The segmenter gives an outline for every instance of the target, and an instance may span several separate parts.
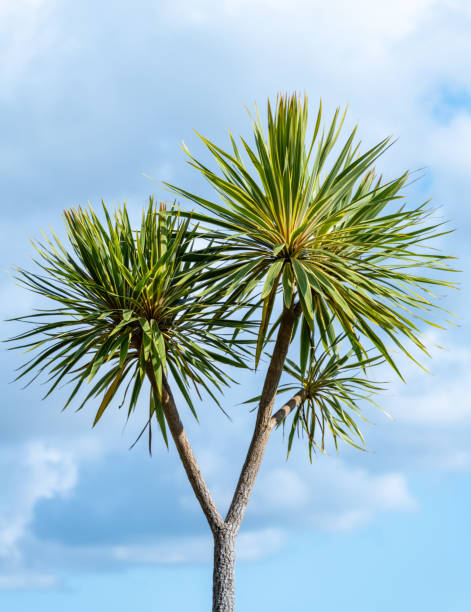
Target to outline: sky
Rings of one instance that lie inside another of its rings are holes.
[[[250,136],[250,121],[245,108],[263,107],[278,92],[307,92],[313,114],[321,97],[327,115],[348,104],[347,126],[357,123],[364,147],[390,134],[398,140],[377,164],[384,176],[396,176],[409,167],[424,176],[407,190],[412,205],[430,199],[456,231],[441,240],[441,247],[459,258],[460,289],[440,297],[440,304],[457,315],[445,332],[425,332],[431,351],[430,374],[404,363],[408,385],[393,380],[380,402],[393,418],[368,409],[369,422],[362,427],[369,449],[363,453],[344,446],[309,463],[305,446],[298,443],[288,461],[282,431],[276,431],[270,442],[238,542],[237,611],[392,611],[467,612],[471,607],[469,568],[471,492],[471,404],[469,306],[471,155],[471,3],[457,0],[370,0],[290,1],[271,0],[90,2],[32,0],[0,1],[0,335],[3,340],[16,331],[6,318],[30,312],[39,301],[14,284],[12,266],[32,266],[30,240],[51,226],[61,235],[63,209],[103,199],[112,208],[126,200],[133,215],[138,215],[151,192],[164,201],[173,199],[161,184],[165,180],[205,195],[210,189],[185,162],[181,141],[202,159],[205,155],[193,129],[225,147],[229,128],[235,135]],[[211,607],[211,537],[173,448],[156,443],[150,458],[144,443],[128,450],[143,424],[146,406],[126,425],[123,412],[109,409],[95,429],[90,428],[97,406],[61,412],[66,389],[42,402],[43,387],[10,382],[23,356],[0,349],[0,609],[10,612],[58,610],[81,611],[144,609],[203,612]],[[262,375],[247,373],[224,399],[231,422],[208,401],[199,407],[200,423],[182,406],[182,417],[206,478],[221,509],[227,505],[247,448],[254,415],[241,402],[257,393]]]

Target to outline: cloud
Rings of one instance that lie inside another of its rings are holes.
[[[347,0],[335,0],[327,7],[321,2],[306,0],[293,0],[289,6],[281,0],[225,0],[218,2],[207,0],[198,3],[197,8],[188,0],[180,0],[166,5],[167,13],[175,18],[183,19],[194,25],[219,24],[223,21],[239,19],[239,26],[263,28],[257,16],[263,15],[271,28],[292,22],[297,28],[314,28],[319,36],[325,36],[326,29],[339,30],[362,43],[366,40],[361,34],[369,34],[380,41],[400,38],[414,30],[417,24],[424,18],[435,3],[435,0],[400,0],[393,6],[382,3],[375,3],[370,0],[361,0],[354,5]],[[368,20],[363,17],[368,12]],[[303,15],[303,19],[298,19],[298,15]],[[251,19],[247,19],[249,10]]]
[[[63,499],[70,495],[78,481],[78,468],[80,461],[96,459],[97,450],[95,445],[78,439],[67,449],[48,445],[41,441],[30,441],[13,449],[3,446],[0,455],[0,472],[2,476],[2,495],[0,499],[0,589],[38,589],[49,588],[57,584],[57,575],[51,572],[51,568],[40,568],[42,551],[39,551],[39,556],[30,556],[28,551],[32,538],[31,527],[38,504],[45,500]]]
[[[253,561],[268,556],[272,555],[283,548],[287,536],[286,532],[278,528],[266,528],[262,529],[245,531],[243,528],[238,538],[237,543],[237,558],[243,561]]]
[[[0,509],[0,538],[3,555],[0,566],[0,588],[44,588],[58,584],[64,571],[109,570],[140,565],[204,563],[210,561],[212,545],[209,530],[194,498],[189,495],[189,486],[175,457],[157,450],[153,458],[144,463],[139,452],[103,455],[85,445],[65,450],[32,443],[24,451],[24,461],[14,470],[10,469],[10,480],[5,482],[8,504]],[[387,511],[408,511],[417,507],[404,475],[396,473],[374,474],[364,469],[349,467],[339,460],[323,456],[310,465],[303,459],[292,467],[271,467],[271,461],[262,470],[238,543],[238,559],[251,561],[273,555],[282,549],[289,534],[303,526],[327,531],[352,529]],[[222,461],[220,471],[214,463],[209,472],[213,488],[230,488]],[[211,453],[207,452],[203,462],[208,466],[214,461]]]
[[[458,107],[449,122],[444,125],[438,125],[430,134],[429,141],[427,149],[429,158],[435,172],[448,181],[459,180],[465,180],[469,181],[469,143],[471,139],[471,104],[467,100],[465,109]]]
[[[18,0],[13,3],[4,2],[0,3],[0,30],[4,43],[2,47],[2,59],[0,73],[3,82],[10,86],[1,90],[0,98],[12,97],[16,91],[16,85],[21,82],[21,77],[34,61],[38,54],[46,49],[50,43],[53,33],[51,16],[55,7],[53,2],[46,2],[42,0]]]
[[[140,172],[197,189],[204,189],[186,167],[177,143],[184,139],[196,147],[192,127],[223,142],[226,127],[243,134],[250,128],[242,105],[257,100],[261,108],[266,97],[280,90],[307,90],[313,104],[322,95],[328,113],[336,105],[350,102],[349,122],[358,121],[365,144],[392,133],[401,138],[380,164],[389,173],[428,165],[430,182],[412,187],[411,198],[429,197],[431,190],[464,227],[471,217],[465,201],[471,188],[469,168],[471,74],[468,70],[470,7],[459,0],[382,2],[337,0],[329,2],[250,0],[143,3],[139,13],[120,2],[110,14],[90,3],[23,1],[0,4],[2,43],[1,88],[3,196],[1,255],[3,264],[22,263],[28,236],[51,223],[58,229],[61,208],[97,197],[131,199],[135,210],[148,192],[160,188],[141,177]],[[0,464],[3,492],[0,504],[0,544],[4,552],[0,588],[46,588],[54,585],[64,567],[78,570],[126,567],[140,564],[205,562],[210,556],[210,535],[173,450],[157,450],[149,461],[140,448],[127,454],[131,434],[122,437],[123,414],[106,415],[94,433],[89,432],[93,406],[79,414],[60,414],[61,395],[39,406],[40,388],[35,384],[24,393],[10,387],[3,399]],[[285,446],[279,431],[275,432],[240,535],[239,556],[243,559],[261,558],[281,549],[289,533],[301,527],[322,530],[351,530],[386,512],[408,512],[418,507],[409,475],[471,468],[469,445],[470,403],[468,333],[465,329],[448,352],[434,350],[434,378],[414,372],[407,387],[396,386],[384,403],[396,421],[364,427],[371,453],[361,454],[342,446],[339,457],[316,458],[311,466],[301,448],[284,464]],[[226,424],[211,404],[203,404],[198,428],[183,412],[204,471],[221,507],[228,506],[254,419],[237,404],[259,391],[248,377],[226,400],[235,422]],[[17,315],[33,307],[32,297],[9,285],[0,285],[0,316]],[[10,354],[2,362],[3,377],[12,378],[14,361]],[[471,261],[467,245],[464,260]]]
[[[57,585],[58,581],[56,576],[52,574],[40,574],[28,572],[22,572],[20,573],[0,573],[0,590],[5,590],[48,589]]]
[[[116,561],[127,564],[180,564],[208,562],[212,559],[212,538],[208,536],[187,538],[163,538],[154,544],[147,544],[140,546],[117,546],[111,549],[111,555]],[[278,552],[284,543],[285,535],[281,529],[268,528],[241,532],[237,540],[237,559],[244,561],[255,561]]]
[[[466,427],[471,421],[471,403],[470,399],[471,387],[471,351],[467,346],[458,344],[452,341],[443,349],[438,342],[447,340],[430,331],[423,339],[432,358],[424,364],[431,370],[431,374],[425,373],[410,363],[405,365],[404,372],[408,385],[398,384],[393,385],[391,393],[392,397],[387,398],[387,404],[391,406],[391,412],[398,423],[416,425],[425,429]]]
[[[11,465],[3,484],[4,497],[0,505],[0,557],[16,557],[18,545],[33,517],[35,507],[40,499],[50,499],[58,495],[64,495],[70,492],[77,482],[77,467],[73,457],[68,453],[57,449],[47,448],[42,442],[29,444],[18,453],[19,465]]]
[[[259,501],[260,508],[273,508],[278,511],[283,510],[292,511],[300,508],[304,508],[310,503],[309,484],[304,481],[299,473],[292,469],[282,468],[278,468],[272,470],[263,476],[257,488],[257,494],[261,501]]]
[[[440,428],[452,426],[456,427],[465,426],[470,423],[471,413],[471,403],[469,399],[471,391],[471,377],[466,373],[462,378],[452,381],[447,381],[432,386],[434,390],[428,390],[414,395],[406,394],[396,403],[395,415],[398,420],[419,425],[425,428]]]
[[[263,475],[257,485],[249,512],[251,516],[260,514],[266,520],[267,516],[278,523],[297,527],[301,524],[323,530],[343,530],[352,529],[371,520],[382,511],[409,511],[417,508],[417,502],[409,490],[405,476],[399,473],[372,474],[365,470],[348,466],[342,461],[324,457],[305,470],[296,465],[297,470],[285,468],[271,470]]]
[[[173,564],[209,562],[211,557],[211,539],[208,537],[195,537],[193,538],[163,538],[153,545],[151,544],[128,546],[116,546],[109,551],[111,555],[117,562],[128,564]]]
[[[113,439],[121,415],[116,410],[108,415],[108,423],[93,433],[101,447],[109,445],[107,454],[98,454],[87,463],[87,453],[75,451],[74,460],[81,476],[67,495],[61,494],[59,484],[56,493],[37,498],[24,524],[20,558],[42,557],[42,565],[36,569],[42,575],[59,575],[64,568],[84,569],[94,566],[97,570],[148,564],[206,563],[210,555],[211,541],[206,524],[172,448],[169,454],[158,444],[152,459],[144,459],[145,449],[139,447],[130,453],[125,453],[126,441]],[[241,538],[240,558],[249,560],[274,554],[283,547],[288,534],[301,528],[330,531],[353,530],[386,512],[409,512],[418,508],[419,503],[408,484],[408,470],[427,470],[432,464],[429,454],[445,468],[455,470],[470,469],[469,455],[464,447],[439,449],[432,435],[425,434],[420,422],[402,419],[397,410],[390,409],[396,419],[366,433],[375,454],[350,453],[345,446],[337,457],[315,457],[312,466],[307,460],[302,443],[296,446],[288,463],[279,465],[286,450],[280,431],[274,432],[248,511]],[[248,440],[253,414],[238,409],[231,424],[216,411],[208,411],[203,401],[199,425],[188,420],[189,432],[204,473],[222,510],[227,507]],[[428,338],[437,368],[441,373],[452,372],[459,380],[468,367],[471,355],[465,346],[451,346],[447,351],[437,348],[440,339],[432,334]],[[406,399],[415,387],[419,390],[430,377],[411,369],[411,386],[397,386],[397,394]],[[47,491],[54,490],[54,480],[48,479]],[[158,516],[158,520],[149,520],[149,509]],[[11,489],[10,498],[20,497],[18,491]],[[67,421],[74,428],[73,414]],[[248,393],[251,384],[242,384]],[[421,435],[416,434],[416,427],[420,427]]]

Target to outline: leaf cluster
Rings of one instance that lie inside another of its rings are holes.
[[[310,129],[307,98],[279,96],[274,107],[268,102],[266,127],[257,112],[252,120],[253,143],[241,137],[239,144],[231,134],[228,152],[200,135],[216,167],[211,169],[186,150],[189,162],[213,187],[217,197],[211,200],[171,184],[171,190],[198,205],[199,209],[190,213],[150,201],[138,229],[133,229],[125,205],[112,216],[103,203],[103,223],[91,208],[65,211],[65,220],[70,248],[66,248],[55,235],[35,244],[37,272],[19,269],[16,276],[25,287],[52,301],[54,306],[14,320],[29,323],[29,329],[13,338],[14,346],[34,354],[21,368],[18,378],[45,373],[49,384],[47,395],[68,379],[74,383],[66,407],[85,385],[91,385],[78,409],[90,399],[100,397],[96,424],[119,391],[130,415],[135,408],[147,377],[151,379],[148,425],[155,414],[164,440],[168,441],[161,401],[162,385],[170,376],[196,416],[191,393],[203,390],[218,404],[218,393],[231,381],[225,367],[257,367],[264,351],[270,355],[271,341],[286,310],[301,313],[291,340],[299,342],[299,360],[287,360],[285,371],[294,380],[280,390],[302,389],[303,400],[293,415],[288,445],[290,451],[296,431],[306,432],[309,452],[317,445],[323,450],[326,433],[355,445],[364,443],[353,417],[360,412],[360,403],[379,389],[365,374],[370,367],[384,361],[401,376],[393,357],[395,348],[414,360],[410,345],[427,352],[420,333],[424,323],[436,326],[431,312],[437,310],[435,288],[455,286],[440,273],[449,271],[449,257],[434,249],[438,238],[449,231],[425,202],[413,208],[406,204],[404,194],[409,172],[386,182],[376,173],[375,163],[391,144],[389,137],[363,152],[354,127],[342,143],[340,137],[345,117],[338,109],[325,129],[322,125],[322,104]],[[338,350],[340,340],[350,348],[342,356]]]
[[[291,450],[295,433],[305,433],[307,440],[310,460],[312,457],[312,450],[316,448],[324,452],[326,433],[330,433],[337,450],[339,439],[359,449],[364,449],[365,441],[354,419],[355,415],[362,418],[362,404],[368,402],[379,408],[372,396],[384,389],[382,385],[364,375],[368,370],[385,362],[381,355],[375,355],[358,362],[352,349],[341,354],[341,344],[345,335],[336,338],[330,351],[323,350],[319,343],[309,347],[308,367],[304,372],[298,364],[288,358],[285,370],[291,377],[293,382],[281,386],[279,392],[283,393],[303,390],[303,400],[294,413],[288,438],[288,456]]]
[[[29,323],[28,330],[12,338],[15,346],[34,354],[20,369],[18,379],[35,372],[34,378],[45,372],[49,386],[46,397],[63,381],[71,381],[74,386],[64,407],[68,406],[82,386],[92,384],[79,409],[91,398],[100,397],[101,401],[94,421],[95,425],[119,390],[124,390],[122,404],[127,401],[128,417],[134,409],[149,371],[156,382],[149,395],[149,423],[155,414],[166,442],[167,437],[161,404],[162,378],[169,372],[196,417],[190,391],[202,388],[218,403],[215,393],[230,381],[221,365],[244,367],[242,343],[230,339],[234,331],[248,325],[231,318],[231,309],[220,312],[221,293],[201,290],[201,273],[210,266],[213,254],[195,247],[195,240],[204,241],[205,234],[188,219],[183,219],[175,208],[158,207],[151,198],[138,231],[132,229],[126,205],[112,217],[103,203],[104,225],[91,208],[65,211],[65,221],[71,249],[67,250],[56,235],[34,244],[38,256],[35,260],[39,273],[18,268],[17,277],[22,285],[53,302],[54,306],[13,320]]]
[[[174,191],[210,212],[195,216],[224,230],[219,237],[229,265],[221,270],[221,287],[226,286],[229,303],[251,294],[261,283],[262,315],[255,358],[257,365],[266,343],[270,321],[277,293],[281,290],[286,308],[297,298],[302,305],[304,343],[308,344],[310,335],[318,333],[326,349],[333,342],[340,329],[345,334],[360,361],[365,358],[370,345],[374,346],[389,364],[399,373],[385,338],[412,358],[406,344],[411,343],[425,351],[420,332],[420,323],[434,324],[426,315],[435,308],[433,286],[454,286],[450,281],[437,277],[436,271],[446,271],[449,257],[429,248],[438,237],[447,232],[441,221],[434,221],[426,202],[415,208],[405,207],[402,189],[408,180],[409,172],[387,182],[376,176],[374,164],[390,145],[389,137],[362,153],[355,139],[356,127],[336,150],[345,116],[336,111],[327,129],[321,129],[322,105],[318,110],[312,133],[308,137],[308,104],[294,96],[278,96],[275,113],[268,101],[266,133],[258,113],[253,122],[254,146],[241,137],[242,150],[230,134],[231,151],[225,151],[201,135],[202,140],[218,167],[216,171],[201,163],[186,149],[190,164],[200,172],[216,191],[220,201],[208,200],[181,188],[170,186]]]

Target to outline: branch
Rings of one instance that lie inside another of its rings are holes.
[[[299,405],[303,402],[306,396],[306,392],[305,389],[300,389],[286,404],[275,413],[273,415],[270,420],[270,428],[271,430],[280,424],[284,419],[288,417],[291,412],[297,409]]]
[[[251,442],[225,522],[237,531],[240,527],[259,468],[261,464],[268,439],[273,428],[270,421],[276,394],[296,321],[301,311],[299,302],[290,308],[285,307],[282,315],[275,345],[265,379],[257,414],[257,418]]]
[[[171,389],[165,376],[163,376],[162,387],[162,407],[168,425],[176,447],[190,483],[204,513],[211,529],[215,533],[225,524],[211,495],[210,491],[201,473],[200,469],[185,431],[176,406]],[[147,374],[152,385],[157,394],[156,383],[154,373],[152,368],[148,367]]]

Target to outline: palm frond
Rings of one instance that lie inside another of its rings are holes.
[[[22,285],[53,302],[52,307],[13,319],[28,324],[28,329],[12,338],[13,348],[22,348],[33,355],[20,369],[18,378],[44,374],[48,383],[47,397],[62,381],[74,383],[66,407],[85,385],[90,387],[79,409],[91,398],[101,397],[101,401],[94,421],[95,425],[118,393],[124,391],[129,416],[135,407],[150,368],[157,383],[157,393],[151,390],[149,420],[155,415],[163,436],[167,440],[160,400],[163,373],[168,373],[174,380],[195,416],[190,390],[205,391],[217,401],[216,393],[231,380],[223,370],[222,365],[246,367],[244,356],[247,346],[237,340],[236,332],[247,329],[252,323],[234,316],[231,309],[221,309],[222,293],[211,289],[211,284],[204,277],[217,257],[205,234],[187,218],[182,218],[176,208],[158,207],[151,198],[138,230],[133,231],[125,204],[112,217],[103,203],[104,222],[100,220],[92,208],[65,210],[65,220],[70,247],[65,247],[55,235],[34,244],[37,254],[35,272],[19,268],[16,276]],[[195,239],[205,237],[207,247],[195,248]]]
[[[408,171],[386,183],[376,176],[374,165],[391,143],[388,137],[362,153],[355,140],[357,128],[353,129],[335,154],[345,116],[337,109],[327,128],[321,129],[322,109],[320,104],[312,133],[308,136],[308,102],[293,96],[278,96],[274,112],[268,101],[266,130],[257,114],[253,122],[253,145],[242,138],[240,147],[230,135],[231,152],[225,151],[204,137],[200,137],[219,169],[214,171],[201,163],[186,149],[189,163],[203,175],[220,197],[217,201],[205,199],[180,187],[169,185],[171,190],[204,208],[210,214],[194,213],[194,218],[218,226],[219,236],[215,238],[225,252],[227,268],[219,267],[220,285],[226,292],[228,304],[262,289],[263,311],[256,354],[256,365],[266,344],[270,318],[277,293],[282,292],[286,308],[296,299],[301,302],[303,318],[311,332],[319,333],[326,348],[339,330],[345,333],[360,360],[365,357],[369,346],[373,345],[399,374],[389,343],[413,357],[407,346],[411,343],[424,351],[419,326],[424,322],[433,324],[428,313],[437,308],[433,287],[453,287],[454,283],[436,274],[449,271],[448,262],[451,258],[432,249],[437,238],[449,231],[443,222],[434,220],[433,211],[425,204],[410,208],[405,206],[403,189],[409,177]]]
[[[312,458],[312,452],[318,449],[325,453],[327,438],[332,439],[337,450],[339,440],[364,451],[365,441],[356,421],[358,418],[366,420],[362,413],[363,404],[369,403],[382,410],[373,398],[378,393],[384,390],[384,383],[378,382],[370,376],[371,370],[384,363],[384,358],[376,353],[358,361],[353,349],[345,350],[342,345],[347,338],[345,334],[338,335],[326,351],[320,340],[314,345],[310,339],[307,348],[301,346],[301,356],[300,363],[288,358],[283,371],[292,379],[278,389],[277,395],[299,395],[302,399],[294,410],[280,422],[284,428],[290,419],[291,423],[289,430],[287,455],[291,452],[295,436],[306,437],[310,461]],[[259,402],[260,396],[249,399],[246,403]],[[306,363],[302,354],[306,353]]]

